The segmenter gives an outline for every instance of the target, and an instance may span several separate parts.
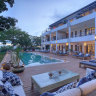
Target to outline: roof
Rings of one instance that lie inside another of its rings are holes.
[[[78,10],[67,16],[61,19],[54,23],[48,26],[51,27],[55,26],[66,20],[73,15],[76,14],[76,15],[81,13],[84,12],[85,12],[94,8],[96,8],[96,1],[95,1],[90,4]]]

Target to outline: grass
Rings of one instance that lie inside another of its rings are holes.
[[[0,63],[4,57],[5,53],[6,52],[0,52]]]

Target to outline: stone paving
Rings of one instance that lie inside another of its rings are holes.
[[[80,77],[83,77],[85,75],[85,71],[87,70],[80,68],[79,67],[79,63],[81,60],[80,59],[72,58],[72,56],[59,56],[52,54],[48,53],[44,54],[46,53],[41,53],[43,54],[47,56],[48,56],[64,60],[65,58],[67,62],[68,61],[70,61],[66,63],[62,63],[54,64],[56,63],[48,65],[35,66],[31,67],[27,67],[23,73],[18,74],[23,82],[24,86],[24,91],[25,89],[26,96],[40,96],[40,95],[37,89],[36,88],[33,90],[31,90],[31,76],[34,75],[42,73],[51,71],[56,70],[64,69],[64,68],[80,74]]]
[[[86,70],[81,68],[79,68],[79,63],[81,60],[80,59],[72,58],[72,56],[58,56],[53,54],[47,53],[38,53],[46,56],[49,56],[51,59],[52,57],[63,60],[67,59],[65,60],[70,62],[59,63],[55,64],[56,63],[47,65],[42,65],[30,67],[26,67],[24,72],[22,73],[16,74],[19,75],[21,79],[23,82],[24,86],[24,90],[26,94],[26,96],[40,96],[40,95],[37,89],[36,88],[33,90],[31,90],[31,76],[34,75],[42,73],[51,71],[56,70],[64,69],[64,68],[69,70],[80,74],[80,77],[86,76],[85,75]],[[10,59],[10,54],[6,54],[0,65],[4,62],[7,62],[5,61],[9,62],[11,58]]]

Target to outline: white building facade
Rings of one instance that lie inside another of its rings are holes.
[[[67,51],[71,50],[72,51],[79,51],[86,54],[86,53],[90,53],[91,52],[96,58],[96,1],[92,3],[77,11],[69,15],[54,23],[50,25],[49,24],[49,28],[50,30],[43,33],[41,37],[41,49],[44,50],[50,50],[50,52],[57,51],[59,50],[63,52],[64,50]]]

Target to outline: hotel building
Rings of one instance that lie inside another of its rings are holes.
[[[50,50],[50,52],[61,50],[61,51],[65,50],[66,51],[70,50],[73,51],[79,51],[85,54],[91,52],[96,58],[96,1],[92,3],[69,15],[54,23],[50,25],[49,24],[49,29],[45,32],[42,34],[41,39],[41,49],[44,50]]]

